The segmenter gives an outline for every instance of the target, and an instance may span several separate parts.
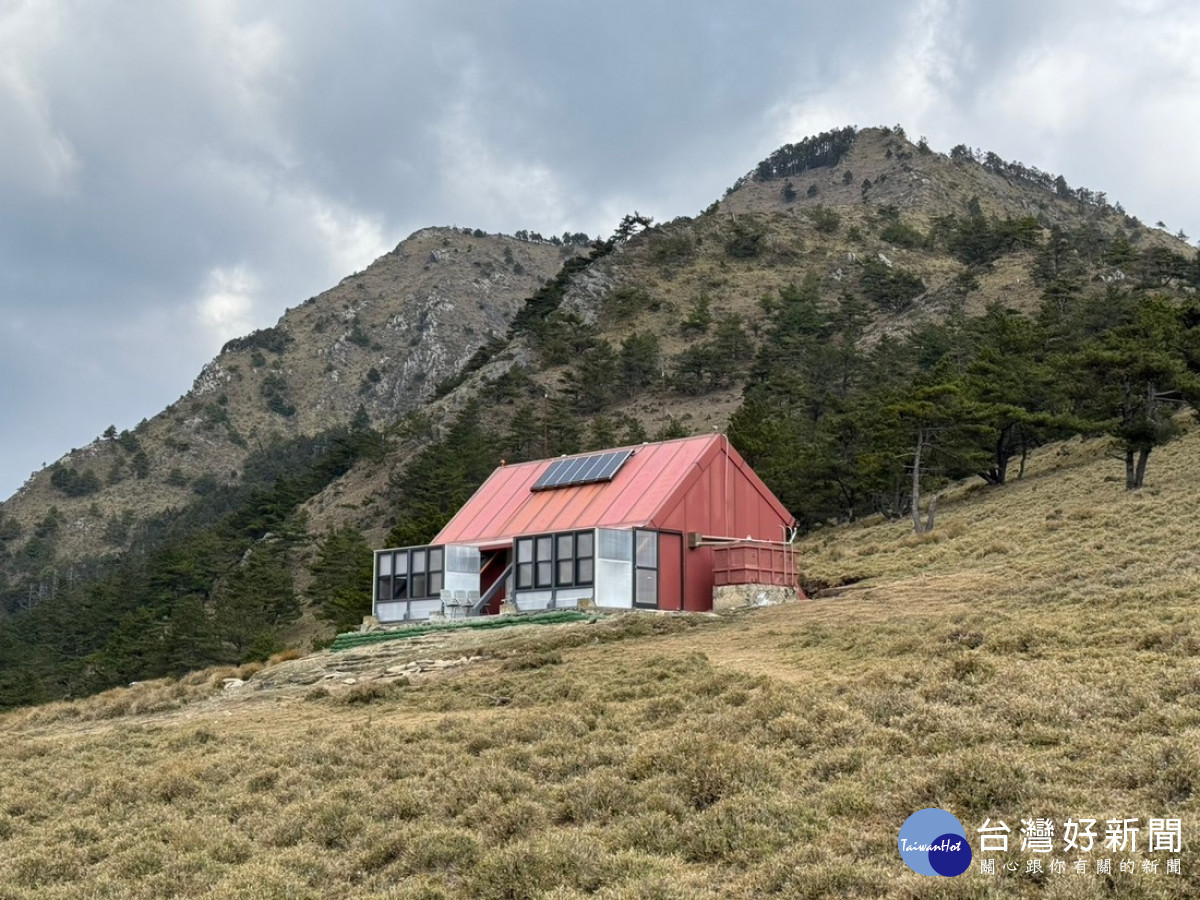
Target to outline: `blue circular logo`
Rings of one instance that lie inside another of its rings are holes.
[[[907,866],[913,871],[923,875],[953,877],[967,870],[972,860],[972,853],[965,830],[957,818],[947,811],[937,808],[925,808],[909,816],[900,828],[898,844],[901,857]]]

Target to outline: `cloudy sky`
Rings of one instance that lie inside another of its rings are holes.
[[[767,0],[758,3],[505,0],[328,3],[304,0],[0,0],[0,498],[10,495],[33,470],[97,436],[109,424],[130,428],[177,398],[226,339],[273,323],[285,309],[327,288],[426,224],[467,225],[488,230],[606,233],[633,208],[661,219],[696,214],[774,147],[835,126],[899,124],[944,152],[960,141],[1064,175],[1070,183],[1104,191],[1140,218],[1200,237],[1200,166],[1200,4],[1146,0],[920,0],[916,2]]]

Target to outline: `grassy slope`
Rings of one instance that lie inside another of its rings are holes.
[[[717,618],[622,617],[597,625],[519,630],[463,652],[483,660],[411,681],[330,678],[333,687],[287,686],[286,673],[325,664],[356,671],[378,657],[302,660],[263,670],[241,691],[219,692],[221,672],[0,716],[0,897],[759,897],[1195,896],[1200,890],[1192,852],[1194,785],[1200,781],[1200,630],[1193,624],[1200,569],[1197,543],[1199,433],[1152,456],[1147,490],[1132,496],[1122,490],[1119,464],[1095,441],[1048,449],[1033,459],[1026,480],[1001,489],[958,488],[943,500],[939,531],[918,541],[899,523],[864,524],[810,537],[801,554],[809,582],[853,583],[832,599]],[[1184,875],[1096,875],[1092,851],[1088,875],[967,875],[951,880],[923,878],[904,869],[895,851],[898,826],[911,812],[932,804],[951,810],[972,830],[987,816],[1009,823],[1016,862],[1021,817],[1150,817],[1182,817]],[[435,650],[393,647],[391,664]]]

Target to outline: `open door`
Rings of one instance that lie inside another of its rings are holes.
[[[495,550],[481,552],[480,577],[480,597],[484,596],[495,586],[500,579],[504,578],[511,560],[511,547]],[[507,584],[500,584],[489,600],[488,604],[482,612],[483,615],[497,615],[507,595]]]

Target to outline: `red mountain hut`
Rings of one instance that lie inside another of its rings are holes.
[[[714,590],[729,585],[764,585],[799,592],[789,538],[796,521],[722,434],[713,434],[498,467],[429,545],[375,551],[373,614],[382,623],[422,620],[436,614],[456,617],[498,613],[504,600],[521,612],[582,607],[703,611],[714,608]]]

